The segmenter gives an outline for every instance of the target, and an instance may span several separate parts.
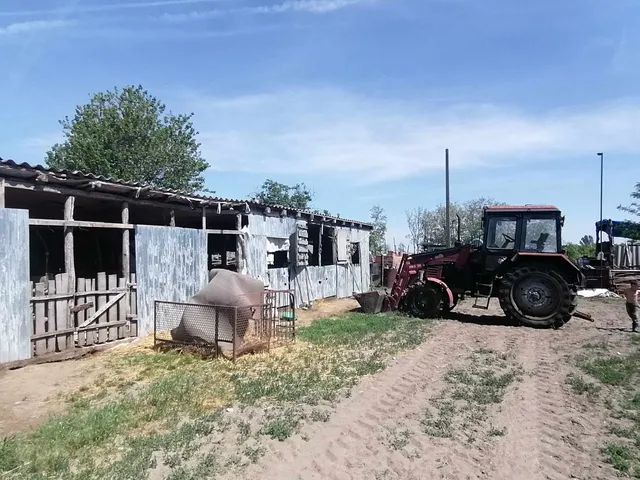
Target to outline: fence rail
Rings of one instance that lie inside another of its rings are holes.
[[[32,312],[32,355],[37,356],[82,347],[111,342],[133,336],[137,336],[137,306],[136,277],[133,273],[128,282],[122,277],[101,272],[94,278],[78,278],[74,289],[68,274],[59,274],[45,282],[32,282],[31,308]]]

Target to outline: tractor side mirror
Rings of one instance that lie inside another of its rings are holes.
[[[561,216],[560,219],[560,226],[563,227],[564,227],[565,217],[566,216]]]

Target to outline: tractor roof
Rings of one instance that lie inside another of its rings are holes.
[[[552,205],[524,205],[520,206],[495,206],[485,207],[485,210],[492,213],[503,212],[518,212],[516,211],[525,212],[531,211],[544,212],[561,212],[558,208]]]

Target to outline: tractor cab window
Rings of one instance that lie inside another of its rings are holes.
[[[487,249],[500,249],[511,250],[515,249],[517,223],[517,219],[513,217],[493,217],[489,219],[487,238]]]
[[[525,221],[525,229],[523,251],[543,253],[558,253],[557,227],[555,218],[538,219],[530,218]]]

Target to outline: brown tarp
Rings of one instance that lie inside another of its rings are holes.
[[[241,342],[247,329],[249,320],[252,316],[262,315],[261,304],[265,287],[261,281],[245,275],[223,269],[214,269],[209,272],[209,283],[190,299],[185,309],[179,326],[171,331],[172,340],[184,342],[190,342],[197,341],[211,344],[215,343],[215,330],[216,314],[218,318],[218,339],[230,343],[233,339],[233,322],[236,318],[236,339]],[[212,305],[220,308],[204,308],[198,305]]]

